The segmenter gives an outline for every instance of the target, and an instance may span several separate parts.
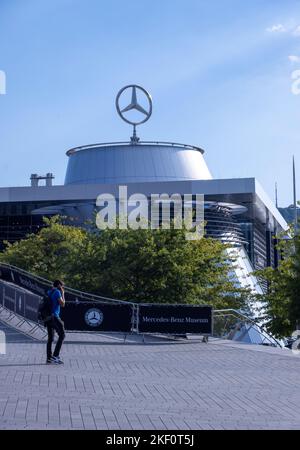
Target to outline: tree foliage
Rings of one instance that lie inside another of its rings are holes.
[[[225,308],[246,309],[249,291],[237,288],[229,276],[228,257],[225,245],[214,239],[201,239],[197,241],[189,241],[185,239],[185,230],[155,230],[147,229],[131,230],[109,229],[100,232],[95,229],[91,232],[75,227],[62,225],[58,217],[44,220],[46,225],[37,235],[31,235],[21,241],[8,245],[0,256],[1,260],[48,279],[61,278],[71,287],[101,295],[135,302],[209,304],[217,308]]]
[[[295,235],[291,229],[291,239],[281,239],[278,248],[282,256],[279,267],[275,269],[269,268],[259,272],[258,275],[262,277],[267,281],[268,289],[266,293],[258,298],[262,303],[267,329],[277,337],[286,337],[291,335],[294,330],[299,329],[300,323],[300,238],[299,234]]]
[[[50,279],[55,279],[60,278],[68,280],[72,270],[72,266],[84,249],[88,240],[87,232],[80,228],[62,225],[58,217],[54,217],[50,219],[44,218],[45,227],[40,230],[38,234],[31,234],[25,239],[18,241],[13,244],[6,242],[6,249],[0,256],[0,261],[5,262],[28,271],[34,274]]]

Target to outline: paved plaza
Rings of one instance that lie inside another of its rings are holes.
[[[65,362],[64,366],[46,366],[45,361],[45,344],[40,337],[29,337],[0,321],[0,328],[7,334],[7,354],[0,356],[0,429],[75,429],[134,430],[269,429],[300,429],[300,392],[299,385],[300,357],[294,356],[291,351],[264,347],[236,344],[229,341],[212,340],[207,344],[198,341],[175,341],[147,336],[144,344],[141,337],[128,336],[125,343],[122,335],[101,335],[67,334],[67,339],[63,347],[62,356]]]

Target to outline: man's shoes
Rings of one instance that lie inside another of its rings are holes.
[[[52,355],[50,358],[47,358],[46,363],[47,364],[54,364],[56,357],[55,359]]]
[[[60,365],[65,363],[59,358],[61,357],[57,357],[51,356],[52,357],[48,358],[47,357],[46,364],[56,364]]]
[[[64,363],[58,355],[58,357],[54,357],[53,355],[52,360],[53,358],[53,363],[56,364],[64,364]]]

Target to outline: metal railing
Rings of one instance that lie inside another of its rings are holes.
[[[81,299],[101,302],[106,301],[104,302],[123,304],[129,304],[133,305],[135,303],[121,300],[93,294],[88,293],[65,286],[65,292],[72,294]],[[22,269],[6,263],[0,262],[0,268],[3,267],[14,270],[20,274],[25,276],[31,279],[44,284],[48,286],[52,286],[52,282],[42,277],[33,274],[26,271]]]
[[[261,339],[261,344],[265,345],[276,346],[282,348],[281,343],[268,332],[263,326],[258,323],[260,319],[255,319],[245,315],[239,311],[234,309],[224,309],[220,310],[214,310],[214,317],[213,322],[214,326],[213,331],[213,336],[225,339],[233,340],[240,332],[239,340],[252,329],[257,333],[258,333]]]
[[[81,146],[69,149],[66,153],[67,157],[82,150],[91,149],[101,147],[108,147],[128,145],[129,146],[133,144],[129,141],[122,141],[118,142],[99,143]],[[196,150],[203,154],[204,154],[204,150],[202,148],[186,144],[175,143],[171,142],[149,141],[139,141],[135,146],[151,145],[171,147],[177,147],[185,149]]]
[[[263,326],[259,324],[259,319],[252,318],[234,309],[222,309],[213,311],[213,336],[215,337],[234,340],[237,335],[240,342],[242,335],[252,329],[260,335],[261,343],[267,345],[282,347],[282,344],[272,336],[269,333]],[[85,300],[102,303],[106,302],[112,304],[122,304],[131,305],[133,309],[132,322],[132,331],[138,332],[138,325],[139,305],[134,302],[130,302],[97,295],[91,294],[68,287],[66,287],[65,291],[82,300]],[[41,283],[47,286],[51,286],[52,283],[48,280],[37,275],[34,275],[20,268],[4,263],[0,262],[0,267],[12,270],[30,279],[30,281]],[[27,288],[24,286],[18,286],[20,287]],[[238,337],[239,331],[241,333]]]

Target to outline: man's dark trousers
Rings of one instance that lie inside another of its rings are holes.
[[[52,320],[47,323],[48,338],[47,347],[47,358],[50,359],[52,355],[52,345],[54,337],[54,332],[56,331],[59,337],[57,342],[55,348],[53,355],[54,357],[58,357],[60,352],[63,341],[65,337],[64,323],[63,322],[59,317],[53,316]]]

